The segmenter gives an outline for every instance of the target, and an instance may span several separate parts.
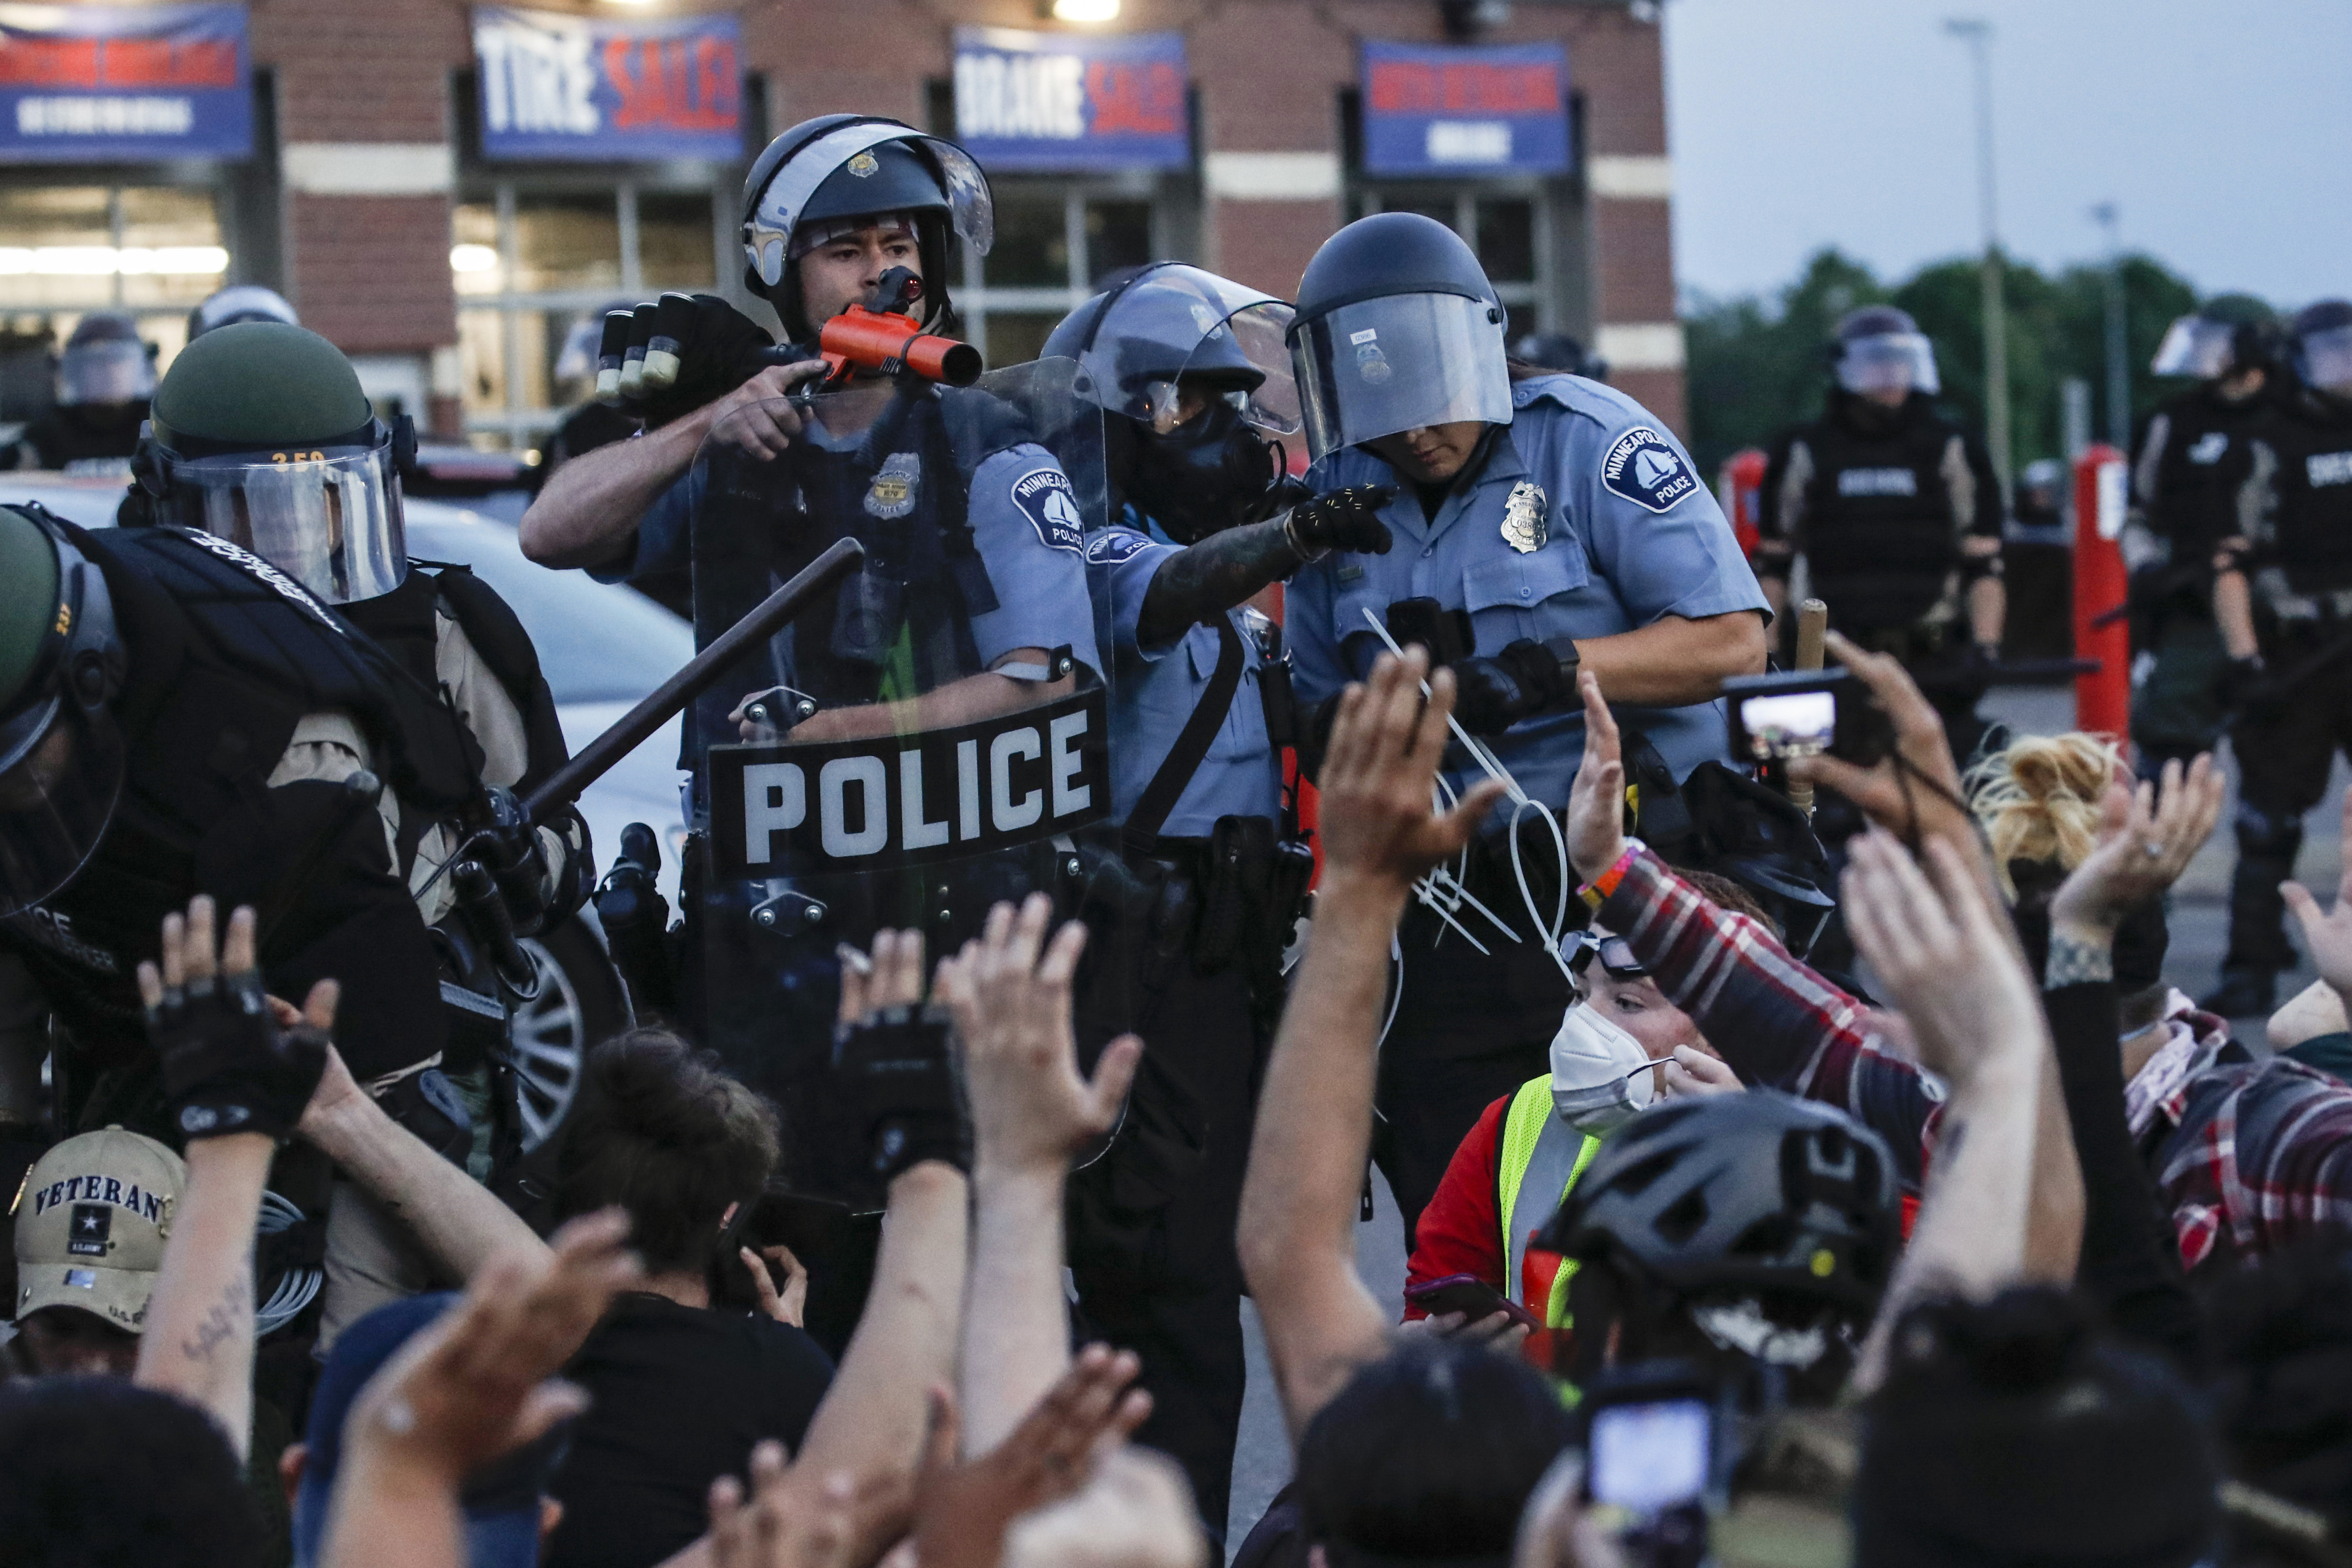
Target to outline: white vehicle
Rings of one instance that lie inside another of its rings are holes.
[[[630,589],[596,582],[583,573],[543,568],[523,557],[512,527],[467,509],[419,498],[404,502],[406,550],[414,560],[467,564],[508,601],[533,637],[568,745],[577,752],[694,655],[690,624]],[[631,1023],[627,996],[595,931],[593,907],[524,944],[542,972],[539,998],[517,1009],[510,1030],[526,1147],[537,1145],[572,1104],[584,1050]],[[663,861],[659,884],[674,897],[686,838],[679,792],[679,722],[674,719],[589,788],[579,802],[599,868],[611,865],[625,825],[640,821],[655,828]],[[120,479],[87,479],[44,473],[0,475],[0,503],[30,499],[85,529],[111,526],[124,488]]]

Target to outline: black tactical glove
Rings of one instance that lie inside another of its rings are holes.
[[[641,416],[649,428],[667,424],[731,392],[766,366],[774,338],[721,298],[713,295],[672,293],[631,310],[608,314],[599,353],[597,392],[599,399]]]
[[[1577,694],[1577,657],[1572,640],[1561,638],[1549,645],[1527,638],[1515,641],[1493,657],[1473,656],[1453,663],[1457,687],[1454,716],[1472,735],[1497,735],[1520,720],[1561,704]]]
[[[1334,550],[1385,555],[1392,546],[1392,533],[1376,514],[1399,493],[1393,486],[1356,486],[1331,492],[1293,508],[1286,523],[1286,533],[1294,551],[1306,560],[1315,560]]]
[[[948,1016],[934,1009],[898,1006],[881,1009],[866,1022],[843,1027],[836,1036],[835,1064],[847,1100],[866,1131],[871,1173],[885,1183],[924,1160],[940,1160],[968,1172],[971,1165],[971,1135],[960,1076],[950,1050]]]
[[[189,1141],[236,1133],[262,1133],[280,1141],[293,1132],[324,1071],[329,1039],[323,1031],[306,1024],[281,1030],[271,1016],[257,972],[248,970],[237,974],[194,981],[184,986],[166,987],[161,1004],[148,1011],[148,1034],[159,1058],[172,1122]]]
[[[1954,684],[1957,690],[1971,699],[1980,699],[1991,688],[1994,673],[2001,660],[1998,644],[1972,643],[1959,661]]]
[[[496,785],[484,785],[489,819],[482,830],[490,846],[478,857],[493,875],[517,935],[533,935],[544,928],[555,909],[556,870],[550,866],[543,839],[524,815],[520,802],[510,790]]]
[[[2262,724],[2273,722],[2284,715],[2287,693],[2259,654],[2245,658],[2230,660],[2221,674],[2218,694],[2223,707],[2241,721]]]

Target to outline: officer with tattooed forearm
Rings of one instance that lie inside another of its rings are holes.
[[[1256,1079],[1282,1000],[1280,960],[1313,863],[1284,794],[1280,750],[1297,737],[1279,627],[1248,603],[1259,591],[1333,552],[1386,552],[1392,540],[1376,511],[1394,492],[1369,485],[1305,501],[1273,437],[1297,429],[1298,407],[1283,343],[1289,307],[1192,266],[1159,262],[1077,309],[1048,338],[1045,357],[1073,359],[1103,410],[1113,522],[1089,537],[1086,552],[1101,647],[1113,667],[1109,756],[1128,919],[1095,922],[1117,951],[1089,955],[1104,984],[1081,997],[1089,1047],[1130,1026],[1150,1042],[1124,1125],[1107,1153],[1072,1181],[1070,1258],[1087,1334],[1137,1350],[1156,1405],[1140,1436],[1186,1465],[1206,1527],[1222,1533],[1244,1382],[1234,1230]],[[1130,1010],[1125,1024],[1099,1001],[1108,994]]]

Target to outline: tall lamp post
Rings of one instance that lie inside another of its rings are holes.
[[[2110,440],[2120,450],[2130,450],[2132,417],[2126,338],[2126,320],[2117,205],[2111,201],[2094,205],[2089,215],[2105,230],[2108,263],[2105,290],[2105,353]]]
[[[1947,18],[1944,31],[1969,45],[1973,67],[1977,121],[1980,220],[1984,247],[1981,308],[1985,346],[1987,441],[1992,464],[2005,494],[2011,479],[2011,417],[2006,345],[2005,306],[1997,215],[1990,67],[1991,23],[1980,18]]]

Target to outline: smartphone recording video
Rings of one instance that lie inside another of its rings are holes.
[[[1697,1397],[1646,1403],[1613,1405],[1592,1413],[1588,1447],[1588,1490],[1592,1501],[1618,1506],[1636,1514],[1655,1514],[1701,1498],[1708,1485],[1713,1451],[1710,1407]]]
[[[1748,697],[1741,701],[1740,721],[1748,736],[1750,760],[1759,762],[1820,754],[1828,751],[1835,737],[1836,699],[1828,689],[1784,694]]]
[[[1893,744],[1892,723],[1846,670],[1790,671],[1733,679],[1724,683],[1729,753],[1736,761],[1762,764],[1827,753],[1865,767],[1883,758]]]

